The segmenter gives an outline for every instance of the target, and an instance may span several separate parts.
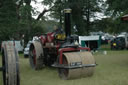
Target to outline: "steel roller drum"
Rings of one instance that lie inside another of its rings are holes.
[[[87,64],[95,64],[95,62],[94,58],[90,52],[71,52],[69,53],[64,53],[63,56],[63,64],[68,64],[66,65],[71,66],[71,64],[77,62],[77,63],[81,63],[82,65]],[[96,67],[82,67],[84,68],[69,69],[61,69],[59,70],[59,74],[62,79],[72,79],[79,78],[83,77],[90,76],[94,73],[94,68]]]

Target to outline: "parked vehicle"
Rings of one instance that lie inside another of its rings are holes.
[[[29,49],[30,45],[32,42],[33,41],[29,41],[27,45],[24,49],[24,58],[28,58],[29,54]]]
[[[111,41],[111,47],[112,51],[114,49],[126,49],[124,48],[128,49],[128,34],[124,35],[120,35],[115,38]]]

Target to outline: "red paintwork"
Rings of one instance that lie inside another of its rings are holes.
[[[55,33],[54,32],[50,32],[46,34],[46,37],[45,35],[41,35],[40,38],[42,44],[44,45],[45,43],[49,43],[53,42]]]
[[[40,36],[41,43],[44,45],[47,41],[46,36],[42,35],[43,36]]]
[[[59,55],[59,51],[58,51],[60,47],[60,44],[58,44],[57,46],[56,44],[57,54],[58,55]]]
[[[41,41],[42,45],[45,45],[45,43],[54,43],[54,46],[52,48],[54,47],[57,51],[57,55],[59,55],[59,64],[63,64],[63,52],[68,51],[66,52],[70,51],[68,52],[72,51],[76,51],[85,50],[90,51],[90,48],[81,47],[75,48],[70,47],[68,48],[60,48],[61,44],[62,43],[56,42],[54,42],[54,40],[55,32],[49,32],[51,33],[47,33],[45,37],[45,35],[40,36]],[[51,49],[49,46],[49,51]],[[36,64],[36,61],[33,62]],[[36,51],[32,52],[35,53],[35,52]],[[33,57],[36,58],[36,56]],[[35,59],[34,58],[34,60],[35,60]]]
[[[128,21],[128,17],[123,17],[122,20],[126,21],[127,19]]]
[[[47,42],[49,43],[53,42],[55,33],[53,32],[49,33],[47,33]]]
[[[63,64],[63,52],[68,51],[73,51],[86,50],[90,51],[90,48],[80,47],[78,48],[61,48],[59,51],[60,56],[59,57],[59,64]]]

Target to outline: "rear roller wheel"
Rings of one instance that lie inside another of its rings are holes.
[[[19,70],[19,64],[18,61],[19,63],[18,58],[19,58],[18,53],[13,45],[13,43],[7,42],[5,42],[2,49],[2,60],[3,74],[3,85],[20,85],[20,81]]]
[[[41,43],[37,41],[34,41],[30,46],[29,58],[31,67],[36,70],[42,69],[44,67],[43,58],[43,51]]]
[[[91,53],[89,52],[74,52],[70,53],[64,53],[63,56],[63,64],[70,66],[71,64],[72,63],[77,62],[81,62],[83,64],[95,64],[95,61]],[[82,67],[84,68],[69,69],[62,69],[62,68],[58,70],[60,78],[65,79],[72,79],[84,77],[93,75],[94,71],[94,68],[96,67]]]

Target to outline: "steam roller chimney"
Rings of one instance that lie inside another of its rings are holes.
[[[70,37],[71,35],[71,9],[64,9],[65,19],[65,29],[66,37]]]

